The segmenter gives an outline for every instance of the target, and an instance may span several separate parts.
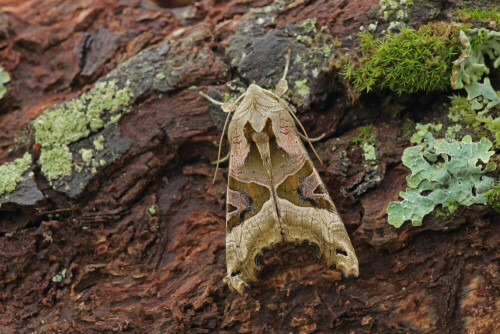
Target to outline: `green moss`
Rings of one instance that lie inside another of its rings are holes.
[[[488,161],[495,152],[490,150],[493,143],[484,137],[478,142],[473,142],[470,136],[466,136],[460,141],[449,139],[437,139],[421,136],[422,140],[420,144],[406,149],[402,158],[403,164],[409,168],[411,173],[407,178],[408,188],[399,194],[403,200],[399,202],[391,202],[387,208],[388,222],[398,228],[406,221],[411,221],[414,226],[420,226],[425,215],[433,211],[436,206],[440,205],[450,213],[454,212],[460,205],[469,206],[473,204],[486,204],[488,200],[488,194],[494,186],[494,178],[484,175],[496,169],[496,164]],[[483,168],[479,161],[487,165]]]
[[[458,26],[441,23],[434,23],[422,26],[417,31],[404,26],[398,34],[389,33],[381,37],[377,38],[366,32],[360,34],[361,57],[356,63],[351,60],[344,62],[341,73],[352,82],[356,90],[368,92],[375,90],[388,89],[399,94],[421,92],[441,91],[449,87],[452,68],[452,62],[460,52],[458,40]]]
[[[151,205],[148,210],[149,214],[152,216],[156,215],[157,212],[155,206],[153,205]]]
[[[72,155],[69,150],[67,146],[57,146],[50,149],[42,149],[39,160],[41,165],[41,169],[45,176],[50,180],[57,179],[55,178],[66,176],[71,174],[72,159]]]
[[[496,23],[497,25],[500,24],[500,14],[497,7],[490,10],[470,9],[461,9],[457,11],[459,19],[464,22],[468,22],[472,20],[480,21],[480,22],[488,24],[492,21]]]
[[[0,99],[3,97],[7,90],[4,86],[4,84],[10,81],[10,75],[6,72],[4,70],[0,65]]]
[[[18,183],[23,180],[22,174],[31,166],[32,158],[29,153],[25,153],[23,157],[16,159],[12,162],[7,163],[0,165],[0,196],[10,193],[15,190]]]
[[[358,146],[365,143],[374,143],[376,139],[374,135],[372,133],[371,135],[372,126],[371,124],[369,125],[361,128],[359,134],[353,137],[352,142],[353,144]]]
[[[127,87],[118,91],[115,81],[97,83],[94,88],[79,98],[71,100],[63,104],[48,109],[33,122],[36,142],[40,143],[42,147],[40,159],[43,173],[50,179],[68,175],[71,170],[71,155],[68,150],[67,145],[98,131],[105,127],[104,112],[111,113],[111,119],[118,119],[121,115],[116,112],[127,107],[133,96],[131,89]],[[56,158],[53,163],[50,158]]]
[[[498,210],[500,210],[500,182],[497,182],[493,188],[487,193],[488,201],[488,205],[489,205]]]

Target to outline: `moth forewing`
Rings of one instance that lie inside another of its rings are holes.
[[[310,142],[303,128],[284,101],[277,95],[282,95],[286,90],[286,81],[283,76],[275,94],[256,85],[250,85],[246,92],[233,104],[229,113],[234,110],[233,117],[228,128],[228,136],[231,148],[228,177],[226,228],[226,253],[227,275],[224,280],[228,285],[241,293],[247,282],[256,280],[255,275],[257,269],[256,260],[265,249],[271,249],[277,244],[284,240],[296,242],[308,242],[317,246],[328,265],[334,265],[347,276],[358,275],[358,261],[342,221],[331,199],[300,138],[295,122],[301,127],[308,141]]]

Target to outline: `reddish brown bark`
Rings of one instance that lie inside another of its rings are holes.
[[[246,31],[241,24],[255,24],[254,10],[276,5],[269,1],[199,1],[191,6],[186,19],[179,10],[156,7],[153,1],[127,0],[30,1],[0,0],[0,63],[12,76],[8,94],[0,102],[0,162],[10,161],[25,149],[35,154],[28,123],[53,103],[76,97],[105,75],[122,76],[110,72],[130,57],[154,44],[153,51],[169,44],[165,57],[182,73],[165,87],[146,84],[134,101],[132,110],[119,121],[120,136],[130,140],[130,148],[108,167],[101,169],[80,194],[70,197],[50,186],[35,166],[36,181],[45,198],[35,207],[2,207],[0,219],[0,333],[58,332],[67,333],[277,332],[400,333],[494,333],[500,331],[499,213],[482,205],[458,209],[447,222],[429,215],[420,229],[406,225],[398,230],[387,224],[386,207],[405,186],[406,170],[399,161],[408,142],[403,129],[405,119],[392,117],[388,106],[372,95],[354,106],[348,101],[346,88],[334,69],[322,70],[316,80],[309,78],[311,98],[297,110],[310,135],[326,133],[328,139],[315,146],[326,163],[317,167],[346,225],[360,263],[360,277],[347,279],[324,265],[310,246],[285,244],[264,255],[258,278],[241,297],[222,282],[225,271],[225,172],[212,185],[213,166],[208,163],[216,158],[220,116],[197,91],[228,91],[224,84],[234,79],[266,85],[280,76],[284,58],[280,53],[296,42],[295,29],[306,18],[317,18],[317,27],[324,26],[347,47],[361,26],[372,22],[368,11],[377,1],[287,1],[279,11],[261,16],[265,23]],[[379,169],[364,167],[360,148],[350,144],[358,126],[372,123],[378,141]],[[411,113],[413,97],[393,103],[393,108],[405,107],[405,118],[432,117],[431,113]],[[422,19],[431,18],[444,7],[433,1],[418,17]],[[424,102],[427,110],[446,98],[446,93]],[[244,57],[236,53],[254,42],[252,51]],[[59,283],[51,279],[65,268],[67,275]],[[382,176],[374,182],[369,175]],[[16,145],[14,138],[25,138]],[[157,214],[148,212],[153,205]]]

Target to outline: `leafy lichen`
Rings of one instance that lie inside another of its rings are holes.
[[[497,147],[500,147],[500,118],[495,111],[500,104],[500,97],[492,88],[488,78],[485,78],[483,83],[474,82],[465,87],[468,97],[453,96],[450,110],[450,116],[457,121],[462,121],[465,125],[477,128],[477,127],[482,126],[491,133]]]
[[[403,164],[409,168],[411,173],[407,178],[408,189],[404,192],[400,192],[400,197],[404,199],[399,202],[391,202],[387,209],[389,224],[399,228],[406,221],[411,221],[414,226],[420,226],[424,217],[434,210],[436,206],[440,205],[451,213],[460,205],[469,206],[473,204],[486,204],[488,200],[488,194],[494,185],[494,178],[484,175],[496,168],[496,164],[488,161],[495,152],[490,150],[493,143],[484,137],[478,142],[473,142],[471,136],[466,136],[460,141],[449,139],[436,139],[432,136],[421,136],[422,143],[406,149],[402,158]],[[479,162],[480,161],[485,164],[484,168]]]
[[[4,84],[10,81],[10,75],[6,72],[4,70],[0,65],[0,99],[3,97],[7,90],[4,86]]]
[[[356,64],[351,60],[344,62],[341,73],[354,84],[354,88],[358,91],[367,91],[388,89],[399,94],[421,92],[439,91],[448,88],[452,69],[452,61],[460,52],[457,39],[459,26],[439,22],[422,26],[417,31],[403,26],[398,34],[390,33],[378,38],[366,32],[360,34],[361,56]]]
[[[459,40],[462,45],[462,52],[460,56],[453,64],[453,71],[451,79],[452,88],[456,89],[460,89],[469,84],[479,81],[484,74],[489,74],[490,70],[485,63],[485,56],[486,54],[493,63],[493,67],[498,68],[500,64],[500,32],[483,28],[467,30],[467,33],[460,31],[459,36]]]
[[[0,165],[0,196],[11,193],[13,191],[14,191],[18,183],[23,180],[22,174],[30,167],[32,161],[32,157],[29,153],[25,153],[22,158],[15,159],[14,161]]]

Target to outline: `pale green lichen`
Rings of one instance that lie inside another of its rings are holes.
[[[455,125],[450,126],[446,129],[445,136],[447,138],[452,139],[456,139],[456,136],[458,132],[462,130],[463,126],[459,124],[455,124]]]
[[[306,33],[313,34],[317,33],[316,25],[317,21],[317,19],[315,18],[309,18],[305,20],[301,24],[304,29]]]
[[[453,70],[451,80],[452,89],[460,89],[467,85],[480,80],[484,74],[489,74],[490,70],[485,62],[485,55],[488,55],[489,59],[493,62],[493,67],[498,68],[500,64],[500,32],[483,28],[479,29],[471,29],[466,33],[460,30],[459,37],[460,42],[462,45],[462,52],[459,58],[453,62]]]
[[[23,180],[22,174],[31,166],[32,158],[29,153],[25,153],[22,158],[15,159],[14,161],[0,165],[0,196],[3,196],[4,194],[8,194],[15,190],[18,183]]]
[[[7,90],[4,86],[4,84],[10,81],[10,75],[6,72],[4,70],[0,65],[0,99],[2,98],[7,91]]]
[[[492,87],[490,81],[487,76],[482,83],[474,82],[466,86],[465,88],[468,94],[467,99],[471,101],[476,98],[481,97],[491,102],[496,104],[500,103],[500,98]]]
[[[365,142],[365,143],[362,144],[363,156],[366,161],[375,161],[377,158],[376,152],[376,148],[372,145]]]
[[[103,144],[104,140],[104,136],[103,135],[99,135],[93,142],[93,146],[94,146],[96,150],[103,150],[104,146]]]
[[[310,88],[306,85],[307,79],[303,79],[305,80],[299,80],[295,81],[295,90],[298,95],[304,100],[306,100],[309,98],[310,94]]]
[[[449,117],[457,121],[462,121],[465,125],[473,127],[482,126],[490,131],[498,148],[500,145],[500,119],[495,112],[497,106],[500,105],[500,98],[497,92],[495,92],[491,86],[489,79],[485,78],[482,84],[477,82],[467,85],[465,88],[468,94],[467,98],[458,96],[452,97],[452,103],[450,109],[450,115]]]
[[[83,163],[84,161],[88,166],[91,162],[93,154],[93,151],[90,149],[86,149],[82,148],[79,152],[81,155]]]
[[[315,18],[311,18],[304,20],[301,25],[305,34],[303,35],[297,35],[296,38],[298,42],[305,44],[311,44],[313,40],[312,36],[317,33],[316,25],[317,19]]]
[[[66,269],[64,269],[59,273],[52,277],[52,282],[57,283],[55,282],[60,283],[66,276]]]
[[[434,124],[430,123],[426,124],[417,123],[415,127],[416,131],[411,137],[410,140],[411,143],[420,143],[423,141],[431,142],[430,141],[434,140],[434,134],[438,133],[442,128],[442,124]]]
[[[383,19],[387,21],[392,18],[399,19],[397,20],[402,20],[407,18],[410,11],[410,8],[413,4],[413,0],[379,0],[379,6],[378,13]]]
[[[152,216],[156,215],[157,212],[155,206],[153,205],[151,205],[148,210],[150,215]]]
[[[43,148],[49,148],[53,145],[62,144],[66,145],[88,136],[90,132],[87,126],[87,121],[85,113],[85,104],[80,100],[71,100],[64,104],[55,107],[46,111],[37,118],[33,123],[35,130],[35,138],[36,142],[41,143]]]
[[[71,174],[72,164],[72,155],[67,146],[63,145],[64,146],[57,146],[50,149],[42,149],[39,160],[41,165],[41,169],[45,176],[50,180],[57,179],[55,178],[66,176]]]
[[[490,150],[493,143],[484,137],[478,142],[473,142],[470,136],[466,136],[460,141],[448,139],[435,139],[431,136],[428,140],[421,136],[423,143],[406,149],[402,158],[403,164],[409,168],[411,173],[407,178],[408,189],[404,192],[400,192],[400,197],[404,199],[399,202],[391,202],[387,209],[389,224],[399,228],[406,221],[411,221],[414,226],[420,226],[425,215],[433,211],[436,206],[440,205],[451,213],[460,205],[469,206],[473,204],[486,204],[488,200],[488,193],[494,185],[494,179],[485,175],[487,173],[496,169],[496,164],[488,161],[495,152]],[[479,160],[486,165],[478,164]]]
[[[48,109],[33,122],[35,133],[35,140],[42,145],[40,160],[42,171],[50,180],[62,176],[70,175],[71,169],[71,154],[66,146],[82,138],[88,137],[92,133],[100,130],[107,125],[103,117],[105,112],[112,114],[111,121],[119,119],[120,114],[115,113],[127,107],[133,96],[130,88],[117,89],[116,80],[97,83],[95,87],[87,93],[78,98]],[[94,145],[102,148],[102,141],[96,145],[94,140]],[[56,161],[50,161],[49,157],[59,159]]]

